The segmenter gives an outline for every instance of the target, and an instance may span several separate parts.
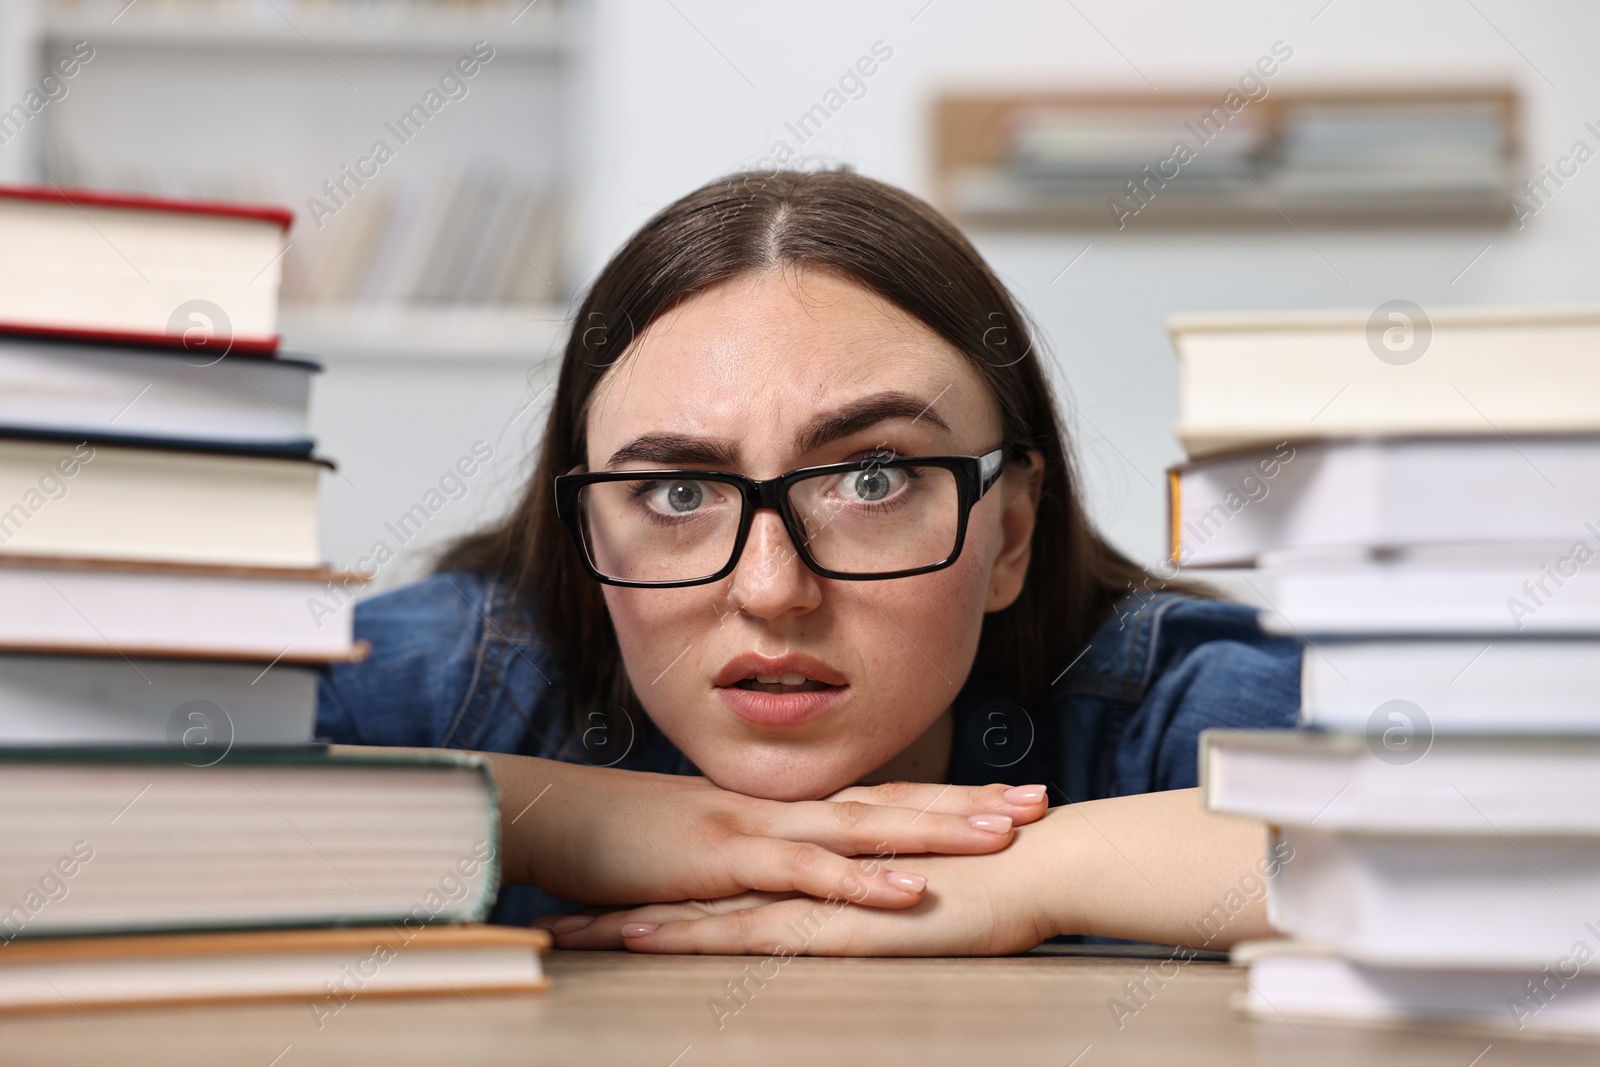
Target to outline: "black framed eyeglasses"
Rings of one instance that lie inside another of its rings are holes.
[[[777,511],[802,562],[822,577],[847,580],[884,580],[926,573],[951,566],[961,553],[971,509],[993,486],[1003,471],[1006,451],[1003,446],[980,456],[878,457],[794,470],[772,479],[756,480],[728,472],[679,469],[566,474],[555,479],[556,512],[572,533],[587,571],[601,583],[631,587],[669,588],[711,583],[732,573],[741,555],[758,509]]]

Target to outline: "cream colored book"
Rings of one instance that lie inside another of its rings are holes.
[[[181,448],[134,447],[97,441],[43,440],[0,436],[0,555],[36,555],[214,564],[307,567],[320,563],[317,512],[319,478],[325,464],[315,459]]]
[[[306,1001],[321,1025],[356,999],[543,991],[548,985],[539,954],[550,947],[550,937],[542,930],[474,925],[293,930],[54,939],[8,944],[0,954],[0,1013],[75,1012],[93,1008],[145,1008],[262,1001]]]
[[[0,187],[0,329],[108,340],[177,345],[220,355],[227,351],[269,352],[277,347],[277,302],[283,250],[293,213],[285,209],[38,187]]]
[[[1373,435],[1505,435],[1600,431],[1600,307],[1532,308],[1422,308],[1385,305],[1372,310],[1174,315],[1166,322],[1180,363],[1180,408],[1176,433],[1191,458],[1296,440]]]
[[[486,920],[499,888],[499,818],[497,794],[487,758],[466,752],[302,745],[277,748],[234,747],[222,753],[194,747],[0,748],[0,958],[39,938],[164,932],[393,924],[404,929]]]

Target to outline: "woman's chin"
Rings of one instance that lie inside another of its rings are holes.
[[[719,766],[713,761],[708,764],[697,764],[702,773],[719,788],[757,798],[781,801],[799,801],[823,799],[855,783],[866,771],[805,761],[778,767],[742,765]]]

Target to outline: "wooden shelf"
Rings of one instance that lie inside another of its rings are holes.
[[[1503,226],[1511,221],[1509,202],[1521,161],[1520,98],[1508,84],[1462,85],[1275,89],[1252,101],[1233,91],[956,93],[935,102],[935,194],[942,207],[964,223],[1004,227],[1122,228],[1133,223],[1154,228],[1283,227],[1285,218],[1311,225],[1390,225]],[[1351,163],[1348,151],[1369,153]]]
[[[530,365],[558,357],[568,329],[567,310],[553,306],[504,306],[284,305],[279,324],[285,352],[304,353],[317,358],[455,362],[468,361],[512,362]]]
[[[45,7],[43,31],[50,43],[86,39],[99,46],[125,45],[156,49],[210,48],[255,51],[314,48],[343,54],[454,55],[477,38],[490,41],[498,53],[526,58],[562,59],[572,52],[566,18],[560,6],[544,0],[525,8],[523,3],[488,3],[463,7],[398,3],[382,5],[282,2],[271,6],[198,2],[194,0],[127,5],[125,0],[56,4]]]

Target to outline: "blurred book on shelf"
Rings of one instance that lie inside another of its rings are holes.
[[[540,306],[561,301],[560,200],[553,185],[493,171],[471,171],[455,179],[443,178],[430,189],[411,189],[394,196],[382,189],[363,190],[326,222],[322,233],[308,226],[303,252],[290,263],[284,299],[302,303],[392,304],[418,306]]]
[[[1539,984],[1574,946],[1600,937],[1590,905],[1600,891],[1600,709],[1593,680],[1600,626],[1600,498],[1599,313],[1594,309],[1456,309],[1434,313],[1393,301],[1370,312],[1176,316],[1168,322],[1182,366],[1178,433],[1190,458],[1169,473],[1172,562],[1202,566],[1257,565],[1268,584],[1262,628],[1302,641],[1299,731],[1207,730],[1201,737],[1201,788],[1209,809],[1265,820],[1279,864],[1268,886],[1268,921],[1292,942],[1240,947],[1235,958],[1251,966],[1250,1012],[1367,1021],[1418,1019],[1505,1028],[1600,1034],[1599,985],[1580,981],[1569,1006],[1546,1015]],[[1360,131],[1329,126],[1318,135],[1332,156]]]
[[[1293,200],[1321,196],[1430,192],[1504,194],[1507,182],[1508,110],[1502,101],[1486,99],[1410,104],[1400,101],[1382,105],[1308,103],[1290,108],[1285,117],[1276,149],[1277,164],[1271,180],[1278,191]]]
[[[1509,222],[1519,148],[1518,101],[1512,89],[1500,84],[1308,89],[1273,86],[1282,63],[1264,55],[1261,78],[1252,73],[1220,91],[956,93],[935,103],[935,173],[938,201],[958,219],[977,224],[1086,227],[1283,225],[1285,216],[1301,224],[1395,223],[1504,225]]]
[[[1037,106],[1020,109],[1015,115],[1006,158],[1010,177],[1029,185],[1034,195],[1103,196],[1122,189],[1123,184],[1151,161],[1165,159],[1172,151],[1175,133],[1184,133],[1194,116],[1181,106],[1134,106],[1095,108],[1087,104],[1081,108]],[[1207,131],[1206,151],[1184,164],[1184,176],[1198,184],[1214,183],[1227,184],[1262,176],[1272,132],[1258,113],[1246,113],[1220,129]]]

